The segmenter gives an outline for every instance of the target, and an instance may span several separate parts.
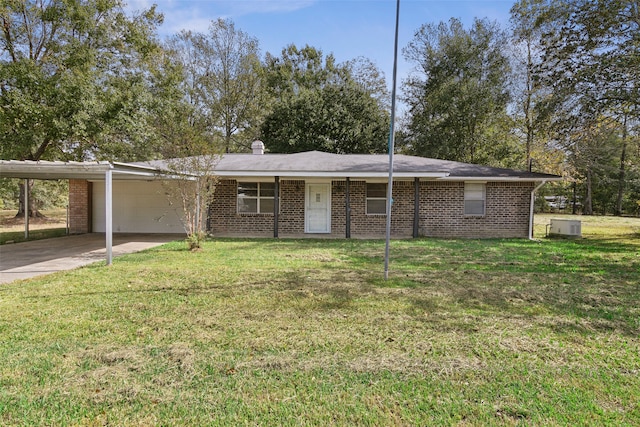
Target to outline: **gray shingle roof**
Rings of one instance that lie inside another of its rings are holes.
[[[216,166],[216,172],[221,176],[271,177],[278,176],[284,177],[365,178],[382,178],[388,176],[388,155],[376,154],[335,154],[315,151],[293,154],[227,154],[222,156]],[[166,171],[168,162],[161,160],[146,162],[130,163],[86,162],[56,162],[0,161],[0,176],[43,179],[67,178],[102,179],[106,169],[114,169],[114,179],[134,179],[144,176],[154,176],[155,170]],[[447,180],[501,180],[538,181],[561,180],[559,176],[483,166],[465,163],[403,155],[394,155],[394,178],[433,178]]]
[[[216,172],[222,176],[312,176],[337,177],[384,177],[388,175],[388,155],[376,154],[335,154],[316,151],[289,154],[224,154],[216,165]],[[431,177],[449,180],[470,179],[494,179],[531,181],[558,180],[559,176],[483,166],[458,162],[404,155],[394,155],[394,176],[403,177]],[[166,167],[166,162],[156,161],[148,164],[161,168]]]

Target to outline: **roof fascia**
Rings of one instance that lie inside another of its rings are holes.
[[[310,178],[382,178],[389,176],[388,172],[314,172],[290,171],[215,171],[217,176],[224,177],[272,177],[277,176],[281,177]],[[443,172],[420,172],[416,173],[400,172],[394,172],[393,176],[397,178],[444,178],[450,174]]]
[[[439,180],[443,181],[447,181],[462,182],[467,181],[490,182],[532,182],[555,181],[560,181],[564,179],[561,177],[495,177],[490,176],[472,177],[474,176],[466,177],[461,177],[457,176],[455,177],[447,177]]]
[[[108,162],[67,162],[45,161],[0,161],[0,177],[9,178],[36,179],[50,180],[57,179],[89,178],[113,169],[113,165]]]

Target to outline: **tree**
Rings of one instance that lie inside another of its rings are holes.
[[[283,49],[281,57],[267,55],[265,67],[266,82],[274,105],[261,126],[261,139],[268,142],[269,151],[287,153],[316,150],[338,153],[368,153],[385,152],[388,134],[389,116],[383,100],[386,89],[382,75],[369,60],[362,59],[344,64],[336,64],[332,55],[324,57],[321,51],[309,46],[299,49],[294,44]]]
[[[508,59],[505,53],[506,38],[497,25],[486,20],[476,19],[468,32],[459,20],[451,19],[448,23],[430,24],[423,25],[416,33],[413,39],[403,50],[405,58],[416,65],[416,70],[403,84],[404,100],[409,107],[409,117],[401,143],[406,151],[419,155],[466,162],[478,162],[496,165],[511,163],[515,148],[509,133],[512,125],[507,114],[507,103],[509,99],[507,84],[510,68]]]
[[[127,133],[122,118],[140,110],[135,102],[144,77],[145,61],[157,51],[153,33],[162,19],[153,8],[137,16],[127,17],[119,1],[78,0],[72,1],[8,0],[0,10],[3,27],[0,61],[0,94],[2,105],[0,113],[2,157],[33,160],[44,158],[86,158],[89,152],[95,155],[101,153],[97,143],[106,133],[116,130]],[[139,147],[133,147],[129,152],[137,151]]]
[[[611,182],[608,177],[615,168],[615,159],[617,150],[619,146],[618,125],[609,118],[601,115],[589,123],[581,123],[575,127],[568,139],[571,143],[569,161],[573,177],[582,185],[584,194],[583,201],[583,214],[590,215],[594,214],[594,201],[599,199],[602,214],[607,212],[606,206],[607,202],[602,196],[597,197],[597,189],[604,190],[605,199],[611,200],[611,191],[606,189],[611,187]]]
[[[216,131],[212,121],[211,110],[206,101],[207,95],[203,80],[209,69],[209,59],[205,53],[207,49],[203,47],[207,42],[205,34],[183,31],[169,39],[165,46],[165,57],[161,60],[160,71],[155,77],[158,83],[157,87],[163,94],[155,105],[154,115],[156,119],[155,126],[163,143],[162,156],[167,159],[179,155],[175,151],[175,147],[180,147],[190,140],[194,140],[201,144],[208,140],[210,145],[219,148],[223,145],[221,133]]]
[[[177,156],[167,160],[167,168],[172,175],[172,179],[163,181],[165,192],[170,203],[176,204],[181,212],[181,217],[187,237],[187,242],[189,249],[194,250],[200,249],[205,236],[207,209],[213,199],[217,180],[214,172],[219,156],[212,151],[210,144],[202,144],[196,143],[192,140],[187,140],[176,152]]]
[[[386,110],[391,110],[391,97],[385,79],[383,72],[368,58],[361,56],[345,62],[343,65],[355,84],[361,89],[368,92],[377,102],[381,106]]]
[[[571,2],[552,2],[550,7],[538,18],[557,30],[545,32],[542,39],[544,58],[539,67],[539,75],[553,91],[546,104],[547,110],[553,112],[555,129],[562,134],[573,126],[573,117],[582,116],[606,115],[620,125],[617,129],[620,134],[619,167],[616,172],[607,172],[611,184],[612,173],[617,176],[617,194],[615,214],[622,215],[622,200],[627,178],[627,146],[632,130],[626,124],[637,121],[640,114],[640,28],[640,3],[636,0],[606,0],[600,1],[579,0]]]
[[[512,91],[514,104],[513,113],[517,131],[524,141],[525,151],[524,166],[530,170],[535,162],[539,168],[548,171],[556,169],[558,165],[550,165],[547,153],[554,151],[544,145],[548,139],[548,116],[544,114],[537,107],[542,100],[550,94],[549,88],[541,84],[540,79],[537,73],[542,61],[542,38],[545,28],[541,19],[548,9],[548,2],[544,0],[520,0],[511,7],[511,15],[513,70],[512,74],[513,78]]]
[[[157,64],[152,78],[155,102],[151,104],[158,149],[173,179],[162,181],[168,202],[178,209],[187,238],[187,244],[191,250],[199,249],[205,237],[207,208],[215,193],[215,167],[219,158],[219,152],[223,145],[219,135],[212,134],[206,118],[198,103],[194,101],[197,94],[197,82],[199,74],[192,54],[187,43],[181,51],[184,58],[191,58],[186,68],[183,61],[175,61],[176,51],[165,50],[156,58]]]
[[[221,134],[224,151],[229,152],[249,149],[246,143],[254,139],[265,107],[261,78],[258,41],[244,32],[236,28],[232,21],[220,19],[212,22],[208,34],[184,31],[171,38],[167,44],[174,57],[184,68],[186,75],[187,94],[189,102],[197,108],[210,134]]]
[[[119,0],[6,0],[0,7],[0,20],[2,24],[0,63],[0,156],[5,159],[38,160],[71,159],[80,160],[88,158],[131,160],[144,158],[153,150],[146,125],[145,102],[149,100],[148,89],[145,79],[148,59],[156,53],[155,28],[163,18],[152,8],[132,17],[126,15]]]
[[[242,147],[249,150],[250,146],[242,146],[249,141],[253,141],[264,109],[264,99],[259,70],[260,66],[258,41],[246,33],[236,29],[232,21],[219,19],[211,24],[210,33],[212,66],[209,73],[205,77],[205,87],[215,100],[212,104],[212,114],[217,127],[221,128],[223,133],[225,152]]]

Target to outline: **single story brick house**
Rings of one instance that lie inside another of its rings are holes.
[[[384,237],[386,228],[386,203],[389,155],[337,154],[314,151],[291,154],[265,154],[263,143],[255,141],[252,154],[224,154],[216,165],[217,183],[214,199],[209,208],[207,229],[216,236],[375,238]],[[404,155],[395,155],[391,226],[392,238],[407,238],[420,236],[454,238],[525,238],[531,236],[534,193],[544,182],[560,180],[560,176],[496,168]],[[163,162],[151,162],[146,164],[163,169]]]
[[[257,140],[252,154],[224,154],[214,168],[218,179],[214,199],[209,208],[207,228],[214,236],[372,238],[385,237],[387,201],[388,155],[334,154],[315,151],[290,154],[270,154],[264,152],[264,145]],[[534,192],[546,182],[560,180],[560,176],[496,168],[404,155],[394,155],[391,235],[395,238],[419,237],[472,238],[531,238]],[[74,233],[97,232],[112,232],[184,233],[178,211],[167,202],[160,180],[171,179],[162,160],[135,164],[115,163],[110,165],[109,180],[103,178],[104,162],[94,173],[89,162],[83,169],[92,171],[73,175],[61,171],[82,168],[77,164],[61,163],[56,170],[49,161],[40,165],[53,168],[48,178],[69,178],[70,231]],[[29,176],[18,167],[14,174],[9,173],[10,162],[4,161],[0,175],[38,178],[36,161]]]

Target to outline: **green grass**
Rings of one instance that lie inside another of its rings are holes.
[[[179,242],[116,259],[110,268],[100,264],[0,287],[0,425],[595,425],[639,425],[640,419],[640,241],[634,232],[572,240],[417,240],[393,241],[390,280],[382,280],[384,241],[220,239],[206,242],[203,251],[191,253]]]
[[[0,245],[10,243],[17,243],[27,241],[44,239],[65,236],[67,233],[66,227],[64,228],[54,228],[30,230],[28,239],[25,239],[25,231],[8,231],[0,233]]]
[[[51,209],[42,211],[45,216],[44,218],[39,218],[31,219],[30,224],[29,237],[25,240],[24,223],[24,218],[16,218],[17,210],[0,210],[0,245],[11,243],[16,243],[31,240],[37,240],[63,236],[66,235],[66,209]]]

